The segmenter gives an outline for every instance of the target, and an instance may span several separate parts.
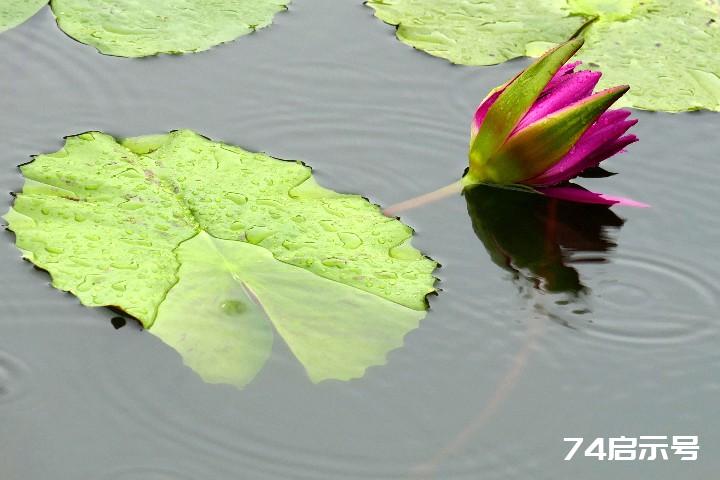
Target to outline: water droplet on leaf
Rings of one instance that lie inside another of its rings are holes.
[[[237,193],[231,192],[227,192],[229,193],[226,193],[225,197],[230,200],[234,203],[238,205],[242,205],[246,204],[248,200],[247,196]]]
[[[260,243],[270,236],[274,233],[271,229],[263,226],[253,226],[248,229],[245,233],[248,242],[256,245]]]
[[[362,245],[363,243],[360,237],[354,233],[348,232],[341,232],[337,235],[346,248],[355,249]]]

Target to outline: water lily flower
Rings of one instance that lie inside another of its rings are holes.
[[[612,205],[619,204],[641,207],[648,205],[629,199],[590,192],[568,181],[589,171],[597,170],[600,162],[620,152],[639,139],[626,131],[638,121],[629,117],[631,112],[623,109],[608,110],[630,87],[623,85],[592,93],[601,76],[600,72],[576,69],[581,62],[567,63],[582,45],[584,40],[578,38],[569,41],[548,52],[506,84],[494,89],[478,108],[473,121],[469,156],[470,166],[461,183],[466,186],[482,183],[525,185],[545,195],[571,201]]]

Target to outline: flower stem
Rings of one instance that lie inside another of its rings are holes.
[[[461,193],[464,187],[461,181],[456,181],[446,186],[431,192],[413,198],[393,205],[385,209],[383,213],[387,216],[392,217],[402,212],[432,203],[457,194]]]

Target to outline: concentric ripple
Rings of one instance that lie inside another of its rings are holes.
[[[603,314],[586,329],[588,333],[615,342],[666,345],[687,344],[716,337],[720,332],[720,320],[717,315],[720,297],[717,287],[701,267],[685,264],[677,258],[643,251],[643,254],[618,255],[612,262],[612,272],[600,279],[593,289],[598,309]]]
[[[603,346],[613,345],[630,347],[637,346],[681,349],[688,355],[703,350],[700,345],[716,341],[720,336],[720,322],[717,313],[720,303],[720,291],[703,267],[666,254],[644,251],[640,253],[619,253],[600,263],[596,258],[578,257],[575,261],[590,288],[590,292],[575,305],[562,303],[558,305],[545,307],[550,317],[575,331],[594,345]]]
[[[18,468],[0,473],[12,480],[30,480],[37,453],[62,440],[65,448],[40,457],[51,477],[72,478],[80,461],[101,480],[236,479],[267,480],[418,480],[415,468],[430,465],[431,478],[459,480],[513,480],[529,478],[588,478],[579,470],[568,476],[561,438],[581,425],[588,434],[651,434],[659,428],[709,435],[718,428],[712,408],[718,389],[717,262],[713,257],[719,217],[714,195],[718,181],[718,116],[638,114],[640,142],[608,166],[622,171],[613,179],[583,179],[581,184],[649,202],[654,208],[640,212],[616,209],[628,221],[602,262],[575,265],[592,292],[576,303],[556,304],[549,294],[537,299],[532,288],[521,290],[491,259],[475,235],[463,199],[448,200],[407,212],[418,232],[418,245],[441,262],[442,294],[431,300],[431,313],[382,367],[372,367],[360,381],[311,383],[283,342],[277,341],[266,368],[244,390],[202,383],[174,351],[132,322],[116,331],[110,323],[115,313],[80,309],[75,300],[49,288],[47,276],[20,264],[9,234],[0,259],[5,282],[0,281],[0,324],[8,334],[2,348],[21,354],[34,369],[8,353],[0,352],[0,411],[13,413],[22,404],[28,416],[11,418],[28,437],[13,439]],[[372,17],[360,2],[298,1],[276,30],[200,54],[138,61],[103,56],[61,34],[47,10],[0,38],[0,130],[3,136],[1,187],[16,191],[21,179],[14,167],[30,154],[56,150],[62,136],[96,128],[121,136],[190,128],[214,138],[312,165],[320,183],[344,192],[363,194],[386,206],[451,183],[466,166],[468,130],[473,110],[488,91],[517,73],[525,61],[489,68],[460,68],[398,46],[391,28],[367,30]],[[15,348],[14,331],[19,330],[26,349]],[[16,329],[3,313],[32,329]],[[700,422],[677,406],[692,406]],[[577,462],[572,465],[581,470],[593,463]]]

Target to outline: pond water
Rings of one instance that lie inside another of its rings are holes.
[[[667,114],[636,112],[640,142],[606,165],[619,176],[581,181],[586,187],[651,203],[652,209],[587,209],[543,201],[522,209],[511,192],[505,202],[488,191],[445,200],[403,213],[401,218],[417,230],[416,246],[440,262],[440,295],[430,298],[431,312],[381,367],[372,367],[361,380],[312,383],[286,346],[279,340],[267,365],[246,389],[204,384],[170,347],[107,309],[86,309],[72,296],[50,288],[48,275],[21,261],[10,233],[0,235],[0,470],[4,480],[331,479],[639,479],[714,478],[720,468],[720,329],[718,284],[720,216],[716,184],[720,178],[720,114]],[[23,181],[16,168],[32,154],[58,150],[63,136],[95,129],[123,137],[189,128],[216,139],[283,158],[301,159],[311,165],[321,183],[338,191],[360,193],[386,206],[450,183],[464,170],[470,117],[484,94],[527,64],[522,60],[491,68],[458,67],[405,46],[357,0],[298,0],[271,28],[200,54],[133,60],[103,56],[59,32],[47,8],[24,25],[0,35],[0,183],[4,212]],[[603,462],[580,456],[565,463],[566,437],[610,437],[624,435],[700,435],[699,461]],[[509,255],[520,273],[502,263]]]

